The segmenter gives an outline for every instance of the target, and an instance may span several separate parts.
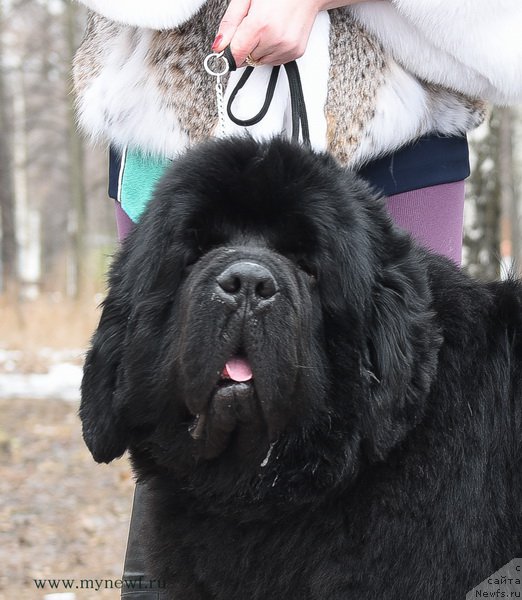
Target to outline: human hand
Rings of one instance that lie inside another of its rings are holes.
[[[220,52],[230,45],[231,51],[238,66],[243,66],[248,55],[257,64],[269,64],[273,65],[284,64],[302,56],[306,49],[311,30],[318,12],[332,8],[354,4],[358,0],[232,0],[221,22],[217,36],[212,47],[213,51]]]

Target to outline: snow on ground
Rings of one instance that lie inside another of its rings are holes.
[[[59,351],[43,348],[29,360],[22,351],[14,351],[0,350],[0,398],[16,398],[57,399],[69,401],[77,401],[80,395],[79,391],[82,373],[83,350],[67,350]]]

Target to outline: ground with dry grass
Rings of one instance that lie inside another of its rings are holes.
[[[46,594],[74,592],[76,600],[106,600],[119,598],[119,590],[85,590],[86,581],[116,581],[120,579],[134,485],[126,458],[107,466],[95,464],[83,443],[77,414],[78,400],[64,401],[51,397],[37,399],[10,395],[9,388],[4,387],[0,401],[0,600],[43,600]],[[99,317],[95,307],[101,298],[93,298],[81,303],[65,302],[54,297],[16,306],[0,303],[0,350],[7,357],[0,370],[14,370],[22,374],[46,373],[57,356],[73,356],[71,360],[79,366],[90,336]],[[61,584],[55,589],[38,589],[34,580],[74,580],[69,591]]]
[[[100,294],[93,294],[82,300],[76,301],[64,298],[59,294],[50,294],[33,301],[11,302],[0,296],[0,348],[4,349],[9,348],[23,351],[27,356],[28,360],[42,348],[63,349],[79,348],[86,347],[99,318],[99,305],[104,297]]]
[[[0,599],[43,600],[45,593],[36,587],[34,579],[116,580],[120,578],[132,498],[133,483],[126,458],[109,465],[96,465],[84,446],[77,416],[77,404],[71,402],[23,399],[10,400],[0,399],[0,421],[7,435],[0,443],[0,574]],[[86,591],[73,589],[78,600],[119,598],[118,591]],[[63,586],[54,592],[66,592]]]

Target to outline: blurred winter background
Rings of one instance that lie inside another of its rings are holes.
[[[57,593],[59,599],[119,598],[119,590],[91,584],[96,578],[118,586],[125,547],[133,486],[126,458],[110,466],[97,466],[83,446],[77,414],[82,359],[98,317],[97,307],[103,297],[105,270],[115,249],[113,204],[106,197],[107,156],[104,148],[92,149],[76,133],[70,75],[71,58],[83,32],[85,14],[76,4],[63,0],[0,0],[0,435],[0,599],[42,600]]]
[[[118,598],[118,590],[79,590],[79,580],[117,580],[120,576],[133,488],[126,459],[110,466],[96,466],[83,446],[76,414],[83,353],[99,316],[97,307],[103,295],[105,271],[115,248],[113,204],[106,199],[107,156],[104,148],[93,149],[76,132],[69,70],[73,54],[81,38],[85,15],[78,6],[65,0],[0,0],[0,545],[0,599],[22,598],[40,600],[53,593],[63,594],[57,598]],[[517,108],[494,109],[487,123],[471,136],[473,174],[468,183],[464,258],[466,269],[481,279],[501,278],[521,263],[520,229],[522,154],[522,111]],[[58,581],[56,589],[37,587],[37,579],[74,580],[69,591]]]

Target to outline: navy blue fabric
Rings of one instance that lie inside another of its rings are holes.
[[[120,151],[111,146],[109,150],[109,171],[108,194],[109,198],[116,200],[118,199],[118,195],[119,177],[121,165],[121,159],[122,155]]]
[[[470,173],[468,144],[466,136],[446,137],[435,135],[430,135],[421,138],[415,142],[400,149],[394,153],[370,162],[360,169],[358,173],[386,196],[389,196],[427,187],[464,180]]]
[[[421,138],[415,142],[400,149],[394,153],[370,162],[360,169],[358,173],[385,195],[389,196],[417,189],[464,180],[470,174],[468,142],[465,136],[455,137],[446,137],[435,135],[430,135]],[[111,147],[109,159],[109,198],[118,199],[118,188],[121,159],[121,152]]]

